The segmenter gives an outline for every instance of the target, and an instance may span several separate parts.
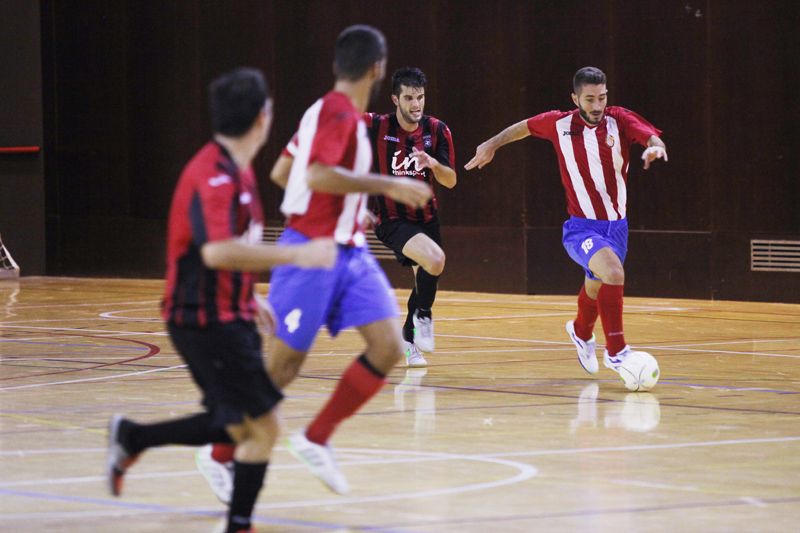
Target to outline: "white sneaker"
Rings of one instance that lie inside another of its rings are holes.
[[[427,366],[427,362],[422,353],[415,343],[404,341],[404,351],[407,367],[423,367]]]
[[[287,443],[289,451],[309,468],[313,474],[317,477],[332,491],[339,494],[346,494],[350,492],[350,488],[346,479],[337,466],[333,452],[330,446],[319,445],[308,440],[302,431],[289,437]]]
[[[432,318],[418,318],[418,311],[415,311],[412,317],[414,328],[414,342],[422,352],[433,352],[435,348],[433,325]]]
[[[209,444],[199,448],[195,454],[195,458],[197,467],[207,481],[217,498],[224,504],[230,504],[233,488],[233,466],[232,462],[226,463],[221,463],[215,460],[211,455],[213,446]]]
[[[590,339],[585,341],[581,339],[575,334],[574,325],[574,321],[568,321],[565,326],[566,331],[577,349],[578,358],[579,362],[586,372],[591,374],[595,374],[599,371],[599,366],[596,354],[596,342],[594,334]]]
[[[117,496],[121,495],[124,476],[128,468],[137,460],[138,454],[134,455],[129,452],[121,441],[121,429],[123,425],[128,426],[134,424],[121,415],[116,414],[110,419],[108,433],[108,445],[106,461],[106,472],[109,489],[112,495]]]
[[[615,372],[619,373],[619,367],[627,356],[629,354],[633,352],[628,344],[623,349],[612,357],[609,354],[607,348],[604,352],[604,365]]]

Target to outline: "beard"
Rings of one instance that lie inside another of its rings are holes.
[[[420,122],[420,119],[418,119],[414,118],[411,114],[400,108],[400,112],[404,120],[410,124],[416,124]]]
[[[598,124],[602,119],[605,113],[601,113],[596,119],[593,116],[586,112],[581,108],[579,108],[579,112],[582,118],[588,123],[593,125]]]

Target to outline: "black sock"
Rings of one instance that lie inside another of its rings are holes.
[[[437,290],[439,276],[433,276],[421,268],[418,268],[416,276],[417,306],[419,310],[418,316],[426,318],[431,318],[431,311],[435,298]]]
[[[418,306],[417,303],[417,295],[416,288],[413,288],[408,300],[407,307],[408,311],[406,320],[403,326],[403,338],[408,342],[413,342],[414,336],[413,315],[416,311]]]
[[[125,434],[121,436],[121,440],[128,451],[132,454],[136,454],[147,448],[169,444],[201,445],[212,442],[231,443],[230,437],[224,429],[212,427],[213,416],[209,413],[201,413],[183,418],[152,424],[141,424],[133,423],[125,429]]]
[[[265,479],[268,463],[242,463],[234,460],[234,487],[228,514],[228,533],[234,533],[241,530],[248,530],[251,526],[251,517],[254,506]]]

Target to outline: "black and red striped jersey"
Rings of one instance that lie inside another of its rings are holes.
[[[412,156],[414,147],[429,154],[442,164],[455,169],[455,155],[451,132],[445,123],[432,116],[423,115],[416,130],[410,133],[400,126],[395,113],[387,114],[366,113],[364,117],[373,149],[373,171],[384,175],[414,178],[421,180],[432,186],[435,178],[431,169],[418,169],[416,158]],[[392,219],[404,219],[416,222],[429,222],[438,218],[438,203],[435,194],[423,209],[412,209],[387,197],[379,196],[373,200],[372,207],[380,222]]]
[[[223,146],[210,141],[192,159],[183,170],[175,190],[168,219],[167,268],[165,292],[162,304],[162,319],[181,326],[200,327],[239,320],[252,321],[255,315],[254,286],[257,277],[256,273],[209,269],[203,262],[200,249],[207,242],[240,237],[251,243],[260,242],[263,229],[263,213],[252,167],[240,171]]]

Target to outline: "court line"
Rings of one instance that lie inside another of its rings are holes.
[[[70,308],[79,307],[106,306],[142,305],[149,304],[159,304],[161,300],[147,300],[143,301],[129,301],[116,303],[112,302],[84,303],[45,304],[37,305],[14,305],[14,311],[23,310],[43,308],[53,308],[66,307]]]
[[[0,392],[5,391],[39,388],[49,386],[69,384],[108,380],[142,375],[151,373],[185,368],[186,364],[147,370],[114,375],[63,381],[32,384],[7,387],[0,387]]]
[[[732,439],[713,441],[701,441],[681,443],[675,443],[605,447],[578,448],[568,449],[554,449],[530,451],[506,452],[487,454],[478,454],[479,457],[532,457],[556,455],[572,455],[588,453],[616,453],[630,451],[646,451],[668,449],[675,449],[737,445],[762,444],[793,442],[800,441],[800,436],[789,436],[785,437],[742,439]]]
[[[177,514],[215,518],[219,518],[225,515],[225,511],[204,509],[172,507],[167,505],[139,503],[97,498],[50,494],[27,491],[19,491],[0,488],[0,493],[7,496],[24,497],[40,500],[99,505],[129,510],[131,514],[139,514],[143,512],[155,514]],[[277,518],[254,515],[251,520],[256,523],[270,525],[299,526],[329,530],[340,530],[348,527],[346,524]],[[58,518],[63,519],[74,518],[79,519],[91,516],[108,516],[102,511],[82,511],[72,512],[0,514],[0,518],[4,520],[30,520],[36,518]]]
[[[0,325],[3,328],[9,328],[27,330],[63,331],[70,331],[84,333],[100,333],[109,335],[132,334],[168,335],[166,332],[140,332],[100,329],[78,328],[53,327],[13,325]]]
[[[141,345],[149,350],[146,354],[128,359],[124,361],[99,364],[85,368],[62,370],[23,375],[1,377],[0,381],[4,381],[16,379],[26,379],[43,376],[85,371],[132,362],[139,361],[160,353],[161,349],[159,346],[139,340],[114,337],[109,337],[109,339]],[[69,334],[73,336],[93,338],[93,335],[79,334]]]
[[[341,454],[354,453],[364,455],[394,455],[402,458],[374,459],[363,461],[340,461],[340,465],[363,465],[409,463],[417,464],[430,461],[471,461],[496,464],[512,468],[518,472],[514,475],[503,479],[485,482],[471,483],[435,489],[410,491],[403,493],[394,492],[382,495],[355,497],[335,497],[319,499],[256,504],[256,510],[316,507],[323,505],[344,505],[425,498],[491,489],[523,482],[537,475],[538,471],[534,466],[505,459],[439,452],[421,452],[405,450],[397,450],[353,448],[338,448]],[[190,514],[200,513],[204,514],[209,511],[194,511],[153,504],[122,503],[117,500],[106,500],[94,498],[86,498],[12,490],[0,487],[0,493],[12,496],[23,496],[47,500],[68,501],[76,503],[88,503],[119,507],[128,507],[151,512],[166,512]],[[48,513],[20,513],[14,517],[20,519],[41,518]],[[305,469],[303,464],[281,466]],[[72,478],[68,481],[72,483],[79,480],[88,480],[92,478]],[[311,527],[319,527],[320,523],[310,522]],[[71,516],[82,517],[81,512],[76,512]],[[292,525],[301,521],[291,520]],[[324,524],[323,528],[329,528],[330,524]],[[272,518],[266,523],[272,523]],[[7,515],[0,516],[7,519]]]
[[[400,523],[385,525],[367,525],[353,526],[360,531],[384,531],[388,528],[410,527],[416,529],[447,525],[466,524],[475,525],[488,522],[492,525],[494,530],[498,530],[496,523],[526,520],[541,520],[557,518],[572,518],[621,514],[631,514],[686,509],[698,509],[718,507],[728,507],[754,504],[747,496],[732,500],[714,501],[692,501],[679,503],[659,505],[648,505],[637,507],[619,507],[570,511],[535,513],[528,514],[473,517],[460,519],[440,520],[432,520]],[[759,500],[763,505],[800,502],[800,497],[781,497],[777,498],[764,498]]]

